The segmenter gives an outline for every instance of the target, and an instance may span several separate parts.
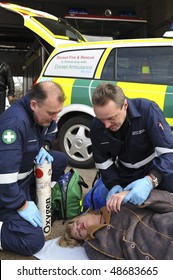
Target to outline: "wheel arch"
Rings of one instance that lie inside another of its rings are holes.
[[[71,104],[73,105],[65,106],[63,109],[60,113],[59,116],[58,123],[58,127],[60,131],[62,125],[69,119],[73,117],[81,115],[86,116],[90,117],[88,118],[93,118],[95,115],[92,107],[86,105],[78,104]]]

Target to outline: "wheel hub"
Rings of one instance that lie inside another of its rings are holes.
[[[83,143],[82,139],[78,139],[80,138],[76,139],[75,144],[75,145],[77,148],[81,148],[83,144]]]

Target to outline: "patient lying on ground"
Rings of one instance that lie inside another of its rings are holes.
[[[125,260],[156,259],[164,260],[169,259],[173,260],[173,194],[155,189],[151,191],[150,195],[143,205],[139,206],[136,206],[129,203],[122,204],[123,199],[127,195],[127,191],[122,192],[114,195],[117,202],[113,212],[109,202],[107,206],[97,211],[89,211],[71,220],[66,222],[65,231],[59,242],[60,246],[70,246],[72,247],[82,245],[90,259],[110,259]]]

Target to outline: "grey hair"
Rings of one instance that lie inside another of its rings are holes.
[[[119,86],[109,83],[103,83],[99,85],[98,85],[94,91],[93,95],[92,96],[92,102],[93,106],[103,106],[107,104],[110,100],[114,101],[119,108],[122,108],[124,103],[125,98],[126,98],[123,91]]]

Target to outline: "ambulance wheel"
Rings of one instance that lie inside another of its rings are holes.
[[[90,127],[91,117],[83,116],[84,115],[79,115],[66,120],[61,126],[58,135],[58,145],[59,149],[67,154],[69,163],[72,167],[83,168],[90,168],[94,167],[94,161],[92,153],[91,142],[89,134],[90,134]]]

